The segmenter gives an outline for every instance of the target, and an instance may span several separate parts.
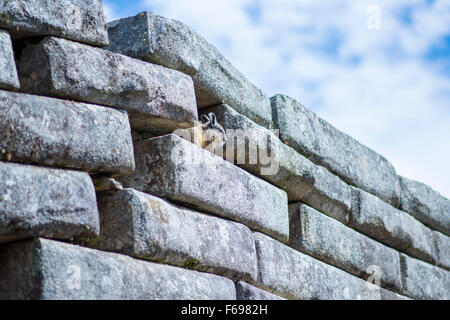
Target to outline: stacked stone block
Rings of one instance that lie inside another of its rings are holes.
[[[101,232],[99,238],[92,245],[101,250],[118,252],[139,258],[152,260],[198,270],[221,274],[233,279],[243,279],[252,282],[256,281],[257,272],[256,265],[256,253],[254,241],[251,231],[244,225],[193,211],[170,203],[160,198],[131,189],[125,189],[115,192],[103,192],[99,194],[99,205],[101,217]]]
[[[188,76],[176,71],[97,48],[67,40],[51,37],[47,37],[36,44],[30,42],[25,44],[20,55],[18,66],[19,74],[23,89],[33,93],[66,98],[123,109],[129,111],[132,128],[138,131],[147,131],[155,133],[164,133],[173,131],[179,126],[189,127],[198,119],[192,80]]]
[[[13,52],[11,39],[9,34],[7,31],[0,29],[0,89],[18,89],[20,86],[15,64]]]
[[[293,99],[280,94],[270,99],[230,64],[211,44],[180,22],[146,12],[105,25],[100,0],[57,0],[4,1],[0,7],[0,299],[218,299],[237,300],[336,299],[404,300],[409,299],[450,299],[450,201],[426,185],[399,176],[385,158],[338,130]],[[192,127],[200,115],[212,113],[226,130],[227,141],[222,150],[203,150],[175,129]]]
[[[284,95],[277,95],[271,98],[273,115],[275,127],[279,129],[281,140],[316,163],[325,167],[351,185],[372,193],[387,202],[395,206],[399,205],[400,191],[398,178],[394,168],[385,158],[360,143],[351,137],[338,130],[306,108],[294,99]]]
[[[224,103],[229,105],[237,111],[263,126],[270,128],[272,124],[270,100],[263,92],[249,81],[213,46],[189,27],[178,21],[166,18],[151,12],[144,12],[135,16],[111,22],[108,26],[110,40],[109,50],[154,63],[182,72],[192,77],[194,82],[197,104],[200,109]]]

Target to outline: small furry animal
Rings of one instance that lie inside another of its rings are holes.
[[[201,126],[194,127],[194,143],[213,153],[215,148],[222,146],[226,143],[226,134],[224,128],[217,122],[216,115],[211,112],[206,115],[201,115]],[[200,128],[201,132],[198,132]]]

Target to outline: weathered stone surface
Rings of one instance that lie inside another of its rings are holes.
[[[377,300],[381,299],[380,288],[372,284],[347,273],[337,268],[333,267],[284,245],[262,234],[254,233],[258,258],[259,278],[259,286],[269,291],[290,299],[309,299],[332,300],[344,299],[349,300],[356,300],[364,299]]]
[[[16,89],[20,88],[20,85],[17,73],[16,68],[10,35],[7,31],[0,29],[0,88],[7,89]],[[1,22],[1,16],[0,19]]]
[[[227,133],[226,149],[223,154],[225,158],[231,162],[235,162],[240,167],[249,172],[262,178],[286,191],[290,202],[299,201],[303,202],[326,214],[346,223],[351,205],[351,190],[348,185],[323,167],[316,165],[293,149],[281,142],[275,132],[258,125],[246,117],[238,113],[227,105],[221,105],[202,110],[200,114],[214,112],[219,123],[223,125]],[[250,150],[255,150],[254,155],[258,149],[258,161],[251,161]],[[266,160],[262,161],[261,152]]]
[[[348,183],[376,195],[396,207],[399,205],[399,184],[397,175],[393,166],[383,157],[346,134],[338,130],[290,97],[282,95],[277,95],[271,98],[274,126],[280,130],[280,138],[284,142],[309,158],[314,162],[325,167]]]
[[[127,256],[99,251],[50,240],[42,239],[26,241],[0,246],[0,272],[2,279],[0,283],[0,299],[63,299],[90,300],[107,299],[117,300],[127,299],[144,300],[157,299],[235,299],[235,286],[231,280],[214,275],[201,273],[171,266],[133,259]]]
[[[450,200],[444,197],[430,187],[420,182],[416,181],[400,176],[401,196],[401,209],[410,213],[418,220],[432,228],[440,231],[450,236]]]
[[[402,253],[401,255],[403,289],[404,294],[415,299],[450,300],[450,272],[422,261],[410,257]]]
[[[237,300],[287,300],[283,298],[263,290],[246,283],[242,281],[240,281],[236,283],[236,292]]]
[[[249,281],[256,281],[257,272],[256,265],[256,254],[253,236],[250,230],[241,224],[202,214],[171,204],[164,200],[129,188],[122,191],[98,193],[98,205],[100,213],[101,231],[100,236],[94,245],[97,249],[122,253],[136,257],[158,261],[226,276],[235,280],[243,279]]]
[[[20,93],[9,92],[0,90],[0,143],[0,160],[40,164],[48,166],[66,167],[80,169],[93,173],[102,172],[113,174],[120,174],[132,172],[134,168],[134,159],[131,132],[127,114],[110,108]]]
[[[40,0],[16,0],[10,1],[6,0],[0,2],[0,27],[9,29],[13,36],[17,38],[24,37],[50,35],[61,37],[100,46],[104,46],[108,45],[108,36],[104,19],[102,1],[100,0],[60,0],[56,1]]]
[[[271,124],[271,111],[270,100],[263,92],[250,82],[214,47],[203,38],[188,27],[180,22],[163,17],[150,12],[143,12],[133,17],[125,18],[109,23],[108,30],[110,41],[109,50],[168,67],[182,72],[191,76],[194,82],[197,101],[199,108],[207,107],[225,103],[254,121],[268,128]]]
[[[250,228],[270,235],[282,241],[287,241],[289,229],[287,199],[286,193],[265,181],[253,176],[219,157],[173,134],[136,142],[135,153],[136,169],[133,174],[118,177],[119,181],[126,187],[132,188],[159,196],[204,211],[246,224]]]
[[[381,296],[381,300],[412,300],[412,299],[402,295],[390,291],[388,290],[382,289],[380,290]]]
[[[99,229],[99,217],[97,208],[95,191],[90,177],[85,173],[77,171],[45,168],[20,164],[0,162],[0,242],[9,241],[24,238],[41,236],[51,238],[67,240],[76,237],[90,237],[98,235]]]
[[[117,181],[113,178],[105,176],[94,176],[92,178],[96,192],[106,191],[113,190],[121,190],[124,188],[123,187],[120,182]]]
[[[328,217],[317,211],[301,203],[289,204],[290,218],[290,235],[289,242],[292,247],[304,253],[342,269],[366,280],[370,277],[375,276],[380,279],[380,285],[401,293],[400,257],[398,252],[360,233],[333,219]]]
[[[450,237],[447,236],[437,231],[433,231],[433,235],[435,244],[436,252],[436,258],[437,262],[440,266],[449,270],[450,270]]]
[[[352,211],[352,226],[357,230],[389,246],[409,254],[410,255],[433,263],[435,260],[435,251],[433,242],[432,231],[407,213],[399,210],[393,207],[374,196],[364,191],[352,187],[353,198]]]
[[[22,89],[34,93],[67,98],[124,109],[129,112],[131,124],[134,130],[162,133],[171,132],[179,126],[189,126],[192,122],[197,120],[197,111],[193,83],[190,77],[180,72],[104,50],[62,39],[47,37],[35,44],[29,42],[24,46],[19,59],[18,68]]]

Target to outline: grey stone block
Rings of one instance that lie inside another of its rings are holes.
[[[97,208],[95,190],[89,175],[83,172],[68,170],[54,169],[11,163],[0,162],[0,243],[19,239],[39,236],[58,239],[68,240],[74,237],[95,237],[99,232],[99,217]]]
[[[17,73],[16,68],[12,46],[11,38],[8,32],[0,29],[0,88],[7,89],[16,89],[20,88],[20,85]],[[0,19],[1,22],[1,16]]]
[[[214,47],[190,28],[180,22],[163,17],[150,12],[143,12],[135,16],[122,19],[109,23],[108,30],[110,41],[109,50],[178,70],[192,77],[194,82],[197,101],[199,108],[207,107],[225,103],[254,121],[268,128],[271,126],[271,111],[270,100],[261,90],[251,83]]]
[[[400,176],[401,196],[401,209],[408,212],[420,221],[430,227],[448,235],[450,235],[450,200],[444,197],[430,187],[420,182],[416,181]]]
[[[436,259],[438,264],[442,267],[448,269],[446,270],[450,270],[450,237],[447,236],[437,231],[433,231],[433,236],[435,244],[436,252]]]
[[[412,300],[412,299],[402,295],[389,291],[390,290],[381,289],[380,294],[381,292],[381,300]]]
[[[404,254],[401,254],[402,275],[403,287],[403,294],[416,299],[450,300],[450,272],[422,261],[410,257]]]
[[[277,241],[259,233],[254,233],[258,258],[259,278],[259,287],[287,298],[292,299],[347,300],[377,300],[381,299],[380,288],[373,284],[365,281],[347,273],[344,271],[322,262],[282,244]]]
[[[65,167],[80,169],[93,173],[99,173],[120,174],[132,172],[134,168],[134,159],[131,132],[127,114],[110,108],[20,93],[9,92],[0,90],[0,153],[0,160],[29,163],[34,163],[48,166]]]
[[[121,190],[124,188],[123,187],[120,182],[117,181],[113,178],[106,176],[94,176],[92,178],[96,192],[106,191],[113,190]]]
[[[293,149],[281,142],[275,131],[269,130],[255,123],[226,105],[220,105],[202,110],[200,114],[214,112],[217,117],[217,121],[225,128],[227,135],[224,158],[235,163],[240,167],[249,172],[260,177],[286,191],[290,202],[300,201],[309,205],[324,213],[345,223],[348,222],[348,216],[351,206],[351,190],[348,185],[323,167],[316,165]],[[258,161],[250,161],[250,150],[257,150],[258,147],[264,151],[258,150]],[[268,159],[263,161],[260,152]]]
[[[136,257],[158,261],[201,271],[210,272],[226,276],[235,280],[243,279],[249,281],[256,281],[257,272],[256,265],[256,254],[253,236],[250,230],[241,224],[202,214],[171,204],[165,200],[130,189],[116,192],[104,192],[98,194],[98,205],[100,213],[101,231],[100,235],[93,245],[97,249],[122,253]]]
[[[56,1],[40,0],[6,0],[0,2],[0,27],[11,30],[10,31],[15,38],[49,35],[71,39],[75,41],[83,42],[98,46],[106,46],[109,42],[104,18],[102,0],[60,0]]]
[[[289,231],[288,220],[288,200],[285,192],[263,180],[253,176],[219,157],[173,134],[153,138],[135,143],[135,152],[136,170],[131,174],[116,178],[126,187],[132,188],[177,202],[188,206],[242,223],[253,229],[266,233],[282,241],[287,241]]]
[[[399,205],[399,193],[400,189],[397,175],[393,166],[383,157],[346,134],[338,130],[306,108],[297,101],[287,96],[277,95],[271,98],[272,105],[274,126],[280,130],[281,140],[309,158],[314,162],[325,167],[351,185],[358,187],[377,196],[396,207]]]
[[[289,243],[293,248],[327,263],[331,264],[366,280],[370,277],[378,277],[381,286],[388,288],[397,292],[401,292],[400,258],[398,252],[360,233],[333,219],[328,217],[317,211],[303,204],[296,203],[289,205],[290,215],[290,234]]]
[[[31,240],[0,246],[0,273],[2,277],[0,284],[0,299],[96,300],[102,299],[119,300],[125,299],[129,300],[216,299],[235,300],[235,287],[232,281],[218,276],[150,262],[138,260],[122,255],[104,252],[50,240],[42,239]]]
[[[393,207],[374,196],[364,191],[352,187],[353,198],[352,213],[352,226],[357,230],[387,245],[410,255],[429,262],[434,263],[435,259],[435,252],[432,234],[432,231],[420,222],[408,214]]]
[[[240,281],[236,283],[236,292],[237,300],[287,300],[283,298],[263,290],[246,283],[242,281]]]
[[[23,91],[66,98],[124,109],[129,112],[131,124],[134,130],[158,133],[168,133],[181,126],[187,127],[197,120],[197,110],[192,79],[180,72],[104,50],[62,39],[47,37],[37,43],[28,42],[21,52],[18,64],[18,71]]]

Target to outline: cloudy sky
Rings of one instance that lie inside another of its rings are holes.
[[[270,96],[277,93],[283,93],[295,98],[339,129],[349,134],[389,159],[400,174],[426,183],[450,199],[450,0],[389,0],[383,1],[303,0],[103,0],[107,21],[133,15],[145,10],[151,10],[157,13],[186,23],[219,49],[241,72]]]

